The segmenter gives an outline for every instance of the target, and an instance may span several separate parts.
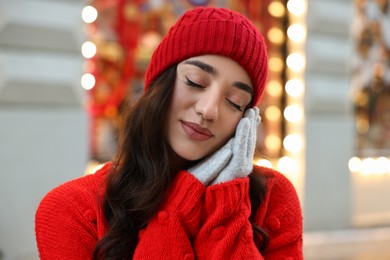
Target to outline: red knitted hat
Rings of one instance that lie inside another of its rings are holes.
[[[266,47],[264,40],[262,36],[249,19],[238,13],[224,8],[208,7],[199,7],[190,10],[183,14],[172,28],[168,32],[154,52],[146,72],[145,81],[145,89],[155,80],[157,76],[169,67],[191,57],[209,54],[213,54],[225,56],[234,60],[244,68],[250,76],[253,87],[253,104],[257,105],[264,90],[268,72],[268,63]]]

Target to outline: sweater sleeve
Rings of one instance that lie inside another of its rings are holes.
[[[295,189],[291,182],[283,175],[277,172],[268,169],[264,171],[270,171],[272,177],[268,179],[268,189],[266,197],[257,213],[256,221],[259,226],[264,229],[269,236],[270,242],[263,254],[265,259],[270,260],[277,260],[281,259],[288,260],[298,260],[303,259],[302,250],[302,213],[300,203]]]
[[[144,229],[139,232],[139,239],[133,259],[194,259],[194,254],[192,246],[192,240],[198,232],[200,227],[201,205],[201,200],[205,189],[204,185],[191,175],[184,171],[180,171],[174,180],[160,209]]]
[[[83,205],[86,196],[76,188],[70,185],[62,185],[48,193],[41,202],[36,213],[35,224],[36,240],[41,260],[67,260],[71,259],[76,260],[80,260],[91,259],[93,249],[97,240],[96,215],[92,209],[88,209]]]
[[[210,186],[206,188],[204,205],[203,206],[203,224],[195,240],[195,248],[197,259],[201,260],[206,259],[263,259],[254,242],[252,227],[249,218],[251,212],[251,208],[249,194],[249,178],[240,178],[228,182]]]

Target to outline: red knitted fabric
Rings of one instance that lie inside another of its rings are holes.
[[[255,223],[266,231],[271,239],[267,249],[260,254],[254,241],[252,228],[249,218],[251,211],[249,195],[249,178],[242,178],[221,184],[204,187],[196,178],[184,171],[179,173],[173,183],[160,209],[144,229],[139,232],[139,239],[133,259],[167,259],[171,260],[182,259],[215,260],[235,259],[302,260],[302,218],[301,209],[297,195],[290,181],[279,173],[268,168],[254,167],[254,174],[261,174],[267,176],[267,193],[255,215]],[[107,230],[101,199],[104,192],[104,180],[111,166],[107,165],[96,173],[71,181],[52,190],[41,202],[36,214],[36,238],[41,260],[83,260],[90,259],[97,241],[104,236]]]
[[[209,54],[213,54],[226,56],[234,60],[244,68],[250,76],[253,86],[254,93],[253,98],[253,104],[257,105],[264,90],[268,72],[268,61],[265,42],[262,36],[250,20],[238,13],[224,8],[208,7],[200,7],[187,11],[170,30],[156,49],[153,54],[146,73],[145,80],[145,87],[146,89],[157,76],[169,67],[191,57]]]

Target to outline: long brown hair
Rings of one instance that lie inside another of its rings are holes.
[[[103,201],[103,211],[109,227],[108,231],[103,238],[99,240],[94,249],[93,259],[104,259],[108,260],[131,259],[134,253],[138,240],[138,233],[140,229],[144,228],[157,211],[171,182],[177,172],[172,163],[172,152],[166,141],[164,133],[167,111],[169,106],[176,77],[176,65],[166,70],[152,83],[141,97],[128,112],[125,117],[121,129],[118,152],[114,161],[112,171],[107,180],[107,186]],[[258,208],[265,193],[265,179],[258,176],[251,176],[251,199],[253,210]]]

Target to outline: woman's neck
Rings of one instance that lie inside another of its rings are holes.
[[[187,160],[180,156],[176,153],[170,148],[170,152],[169,150],[171,161],[171,170],[172,168],[173,172],[177,172],[181,170],[185,170],[192,166],[194,163],[194,162]]]

